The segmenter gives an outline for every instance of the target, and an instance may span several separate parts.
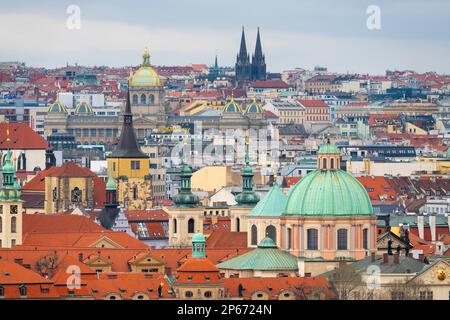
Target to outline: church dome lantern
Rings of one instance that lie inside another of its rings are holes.
[[[294,186],[289,195],[284,214],[285,215],[327,216],[336,216],[373,215],[373,210],[369,196],[363,185],[355,178],[350,174],[344,171],[339,168],[339,149],[328,141],[328,142],[319,149],[318,154],[318,169],[311,172],[306,175]]]
[[[143,56],[143,61],[140,68],[136,71],[130,79],[130,87],[162,87],[163,84],[158,74],[150,64],[150,54],[148,50],[149,49],[145,49]]]

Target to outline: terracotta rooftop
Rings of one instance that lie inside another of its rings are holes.
[[[28,126],[28,125],[24,123],[0,123],[0,149],[8,149],[6,148],[15,149],[48,149],[48,142]],[[9,131],[10,141],[6,141],[8,127]]]

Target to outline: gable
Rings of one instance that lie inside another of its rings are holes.
[[[388,241],[390,240],[394,241],[392,243],[392,250],[395,251],[397,246],[398,246],[399,244],[402,249],[406,247],[404,246],[409,246],[409,248],[413,248],[412,247],[411,245],[406,243],[401,239],[397,236],[391,232],[390,232],[381,236],[377,241],[377,248],[380,249],[387,249],[388,247]]]
[[[425,284],[446,285],[450,285],[450,265],[448,261],[442,260],[437,260],[436,262],[425,270],[418,274],[413,280],[422,280]]]
[[[89,247],[102,248],[117,248],[115,249],[123,248],[122,246],[108,238],[107,236],[102,236],[101,238],[90,245]]]

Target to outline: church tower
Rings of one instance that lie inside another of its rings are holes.
[[[242,31],[240,49],[239,53],[238,53],[236,62],[235,67],[235,73],[236,81],[239,82],[247,81],[251,80],[251,68],[250,57],[248,53],[247,52],[245,36],[244,28],[243,26]]]
[[[141,151],[136,139],[133,123],[133,116],[131,111],[130,98],[130,94],[127,94],[127,100],[123,117],[123,121],[119,143],[114,151],[107,157],[108,169],[112,171],[112,177],[118,181],[118,203],[128,209],[137,210],[143,210],[152,207],[152,193],[151,178],[149,174],[149,157]]]
[[[22,243],[22,202],[21,198],[20,187],[17,180],[14,166],[11,161],[11,151],[8,149],[5,160],[5,164],[2,168],[2,185],[0,185],[0,248],[10,248]],[[6,141],[10,142],[9,133],[9,129],[7,129],[7,137]]]
[[[247,136],[246,147],[246,160],[245,165],[242,172],[242,192],[236,196],[236,200],[240,206],[249,207],[253,207],[257,204],[259,200],[259,196],[253,192],[253,187],[254,189],[253,176],[254,176],[252,167],[250,166],[249,153],[249,139]]]
[[[156,128],[161,125],[165,126],[166,116],[164,106],[164,92],[163,88],[164,84],[157,72],[152,66],[150,60],[151,56],[149,51],[146,48],[142,57],[142,62],[140,68],[129,78],[129,93],[131,101],[131,112],[137,117],[135,125],[136,133],[139,139],[144,139],[148,128]]]
[[[101,224],[104,228],[111,229],[119,213],[117,197],[117,185],[113,177],[112,168],[110,168],[109,173],[108,180],[106,186],[106,198],[103,210],[101,214],[99,219]]]
[[[258,27],[256,44],[255,48],[255,52],[253,56],[252,55],[251,72],[251,79],[254,80],[266,80],[266,68],[265,57],[262,51],[262,48],[260,36],[259,27]]]

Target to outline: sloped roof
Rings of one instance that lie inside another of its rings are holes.
[[[279,271],[297,271],[298,267],[297,258],[294,256],[282,250],[278,249],[272,239],[267,237],[263,239],[255,250],[249,252],[228,260],[217,265],[218,269],[245,270],[256,270]]]
[[[239,248],[247,248],[247,232],[240,232],[218,231],[213,231],[206,241],[206,246],[208,249],[215,248],[219,249],[228,248],[232,249]]]
[[[36,215],[23,215],[22,225],[23,235],[34,233],[59,233],[82,232],[98,232],[107,231],[105,229],[88,218],[83,216],[75,215],[58,214],[50,215]]]
[[[57,167],[53,170],[47,174],[47,176],[54,177],[92,177],[96,176],[94,173],[87,168],[82,167],[75,163],[76,162],[68,161],[70,162],[66,162],[59,167]]]
[[[0,123],[0,149],[8,149],[6,148],[15,149],[48,149],[48,142],[33,130],[25,123]],[[10,142],[6,141],[7,133],[9,127],[9,132]]]
[[[258,216],[277,217],[282,215],[287,202],[287,197],[281,190],[276,183],[269,191],[257,204],[250,212],[247,216]]]

